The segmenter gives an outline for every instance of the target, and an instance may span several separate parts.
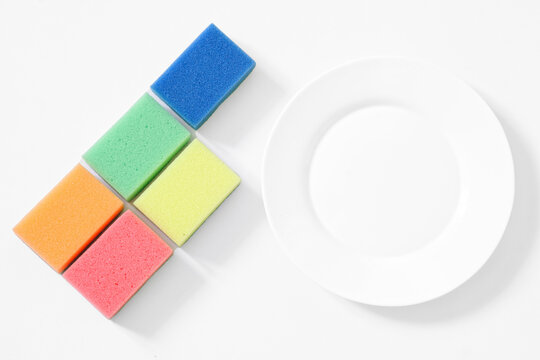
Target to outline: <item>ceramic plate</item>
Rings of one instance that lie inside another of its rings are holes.
[[[276,237],[295,264],[311,278],[329,291],[351,300],[373,305],[396,306],[415,304],[441,296],[462,284],[484,264],[499,242],[511,213],[514,190],[513,164],[508,143],[500,123],[482,98],[462,81],[430,65],[406,59],[376,58],[354,62],[328,72],[301,90],[289,104],[276,124],[267,145],[263,169],[263,194],[267,215]]]

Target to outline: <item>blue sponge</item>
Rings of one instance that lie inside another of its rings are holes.
[[[249,74],[255,66],[255,62],[212,23],[176,60],[154,83],[151,88],[156,95],[160,98],[192,127],[197,130],[216,109],[236,88]]]

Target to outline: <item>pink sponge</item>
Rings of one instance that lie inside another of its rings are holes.
[[[89,301],[108,318],[113,317],[135,293],[172,254],[171,248],[162,240],[146,225],[130,211],[128,210],[117,219],[64,273],[64,277]]]

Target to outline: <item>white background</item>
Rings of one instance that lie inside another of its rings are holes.
[[[0,150],[2,168],[0,248],[0,359],[180,358],[185,359],[362,359],[540,359],[540,258],[539,233],[540,105],[540,1],[518,1],[336,1],[213,1],[138,2],[18,1],[0,0]],[[291,96],[315,76],[344,62],[371,55],[401,55],[431,61],[454,72],[474,87],[493,108],[507,133],[515,160],[517,189],[514,211],[502,242],[485,267],[467,283],[450,294],[427,304],[403,308],[379,308],[352,303],[330,294],[307,279],[290,262],[274,241],[265,217],[260,191],[260,172],[263,150],[272,125]],[[106,320],[78,293],[16,238],[11,229],[79,160],[81,154],[108,129],[211,21],[217,25],[258,62],[255,71],[203,126],[199,133],[243,179],[242,185],[175,255],[171,258],[112,321]]]

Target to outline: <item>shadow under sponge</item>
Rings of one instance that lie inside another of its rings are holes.
[[[172,254],[172,250],[166,243],[135,215],[131,211],[127,210],[66,270],[63,276],[71,284],[107,318],[114,316],[122,307],[144,284]]]
[[[230,95],[249,74],[255,66],[255,62],[239,47],[233,42],[212,23],[198,37],[151,86],[152,91],[190,125],[195,129],[199,128],[225,99]]]
[[[235,173],[214,154],[199,141],[195,138],[171,163],[134,202],[135,206],[167,235],[180,246],[187,240],[208,217],[230,194],[240,183],[240,177]]]
[[[123,208],[123,202],[78,163],[13,229],[20,238],[57,272],[62,272],[87,246],[120,212]]]
[[[170,114],[148,94],[144,94],[84,155],[83,159],[108,183],[129,202],[151,180],[190,139],[190,133]]]

